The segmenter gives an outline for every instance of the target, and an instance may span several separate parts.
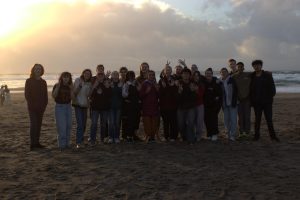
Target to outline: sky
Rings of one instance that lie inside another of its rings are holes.
[[[245,63],[246,70],[251,71],[251,61],[255,59],[263,59],[265,70],[300,70],[300,0],[291,0],[283,2],[278,0],[138,0],[17,0],[0,0],[0,74],[13,74],[28,73],[35,62],[44,65],[46,73],[59,73],[63,71],[69,71],[73,73],[79,73],[87,67],[95,71],[97,64],[103,64],[107,69],[116,70],[125,65],[132,70],[137,70],[142,62],[148,62],[152,70],[161,70],[168,60],[174,68],[178,63],[177,59],[185,59],[187,65],[197,64],[201,71],[211,67],[218,72],[220,68],[227,66],[227,59],[232,58]]]

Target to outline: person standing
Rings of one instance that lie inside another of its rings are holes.
[[[219,132],[218,123],[218,115],[220,111],[222,103],[222,89],[219,83],[217,83],[217,79],[213,77],[213,72],[211,68],[208,68],[205,72],[206,81],[205,83],[204,104],[204,119],[207,131],[207,137],[213,141],[217,141]]]
[[[120,143],[120,129],[121,121],[122,103],[123,99],[122,96],[122,92],[123,82],[121,82],[119,78],[119,74],[117,71],[113,71],[111,75],[111,83],[112,91],[111,104],[109,126],[109,138],[108,143],[116,143],[116,144]]]
[[[178,123],[179,131],[181,135],[183,141],[187,141],[188,143],[193,144],[195,141],[196,136],[194,126],[195,121],[195,117],[197,98],[197,94],[196,92],[198,88],[196,84],[191,81],[191,70],[185,67],[182,71],[182,79],[179,83],[178,92],[178,111],[177,109]]]
[[[91,92],[92,84],[91,85],[92,72],[90,69],[86,69],[82,72],[81,76],[76,79],[75,78],[74,87],[74,96],[72,104],[74,108],[77,125],[76,136],[76,148],[80,148],[84,141],[84,133],[86,129],[87,115],[87,111],[89,107],[89,97]]]
[[[134,142],[134,137],[135,133],[139,126],[140,118],[140,104],[139,91],[138,91],[135,79],[135,75],[134,71],[128,71],[126,75],[126,81],[122,89],[122,97],[124,98],[123,109],[122,107],[125,117],[123,123],[122,121],[124,128],[124,133],[126,137],[127,142],[131,143]]]
[[[100,115],[100,134],[101,142],[104,142],[104,139],[106,135],[105,133],[108,133],[109,123],[109,111],[111,107],[111,101],[112,89],[110,86],[110,82],[109,80],[105,78],[105,74],[101,72],[97,74],[95,82],[93,83],[91,95],[90,99],[91,99],[90,105],[91,107],[91,120],[90,141],[91,145],[94,145],[96,141],[97,126],[99,117]]]
[[[222,87],[223,93],[223,101],[222,105],[224,116],[224,122],[225,130],[227,131],[229,140],[231,141],[235,141],[236,137],[237,121],[237,87],[234,79],[230,76],[228,71],[225,67],[220,70],[221,76]]]
[[[160,111],[162,118],[163,122],[164,134],[166,141],[170,141],[173,142],[177,139],[178,135],[177,118],[178,96],[178,89],[176,85],[175,86],[175,81],[172,75],[172,70],[171,66],[167,65],[166,65],[163,71],[163,75],[159,81],[159,99]]]
[[[242,62],[238,62],[237,64],[238,70],[239,71],[232,76],[233,77],[235,81],[237,86],[238,98],[239,103],[238,106],[238,118],[239,132],[240,138],[245,138],[249,137],[251,124],[251,113],[250,94],[250,90],[251,76],[250,78],[251,73],[249,72],[244,72],[244,63]]]
[[[72,77],[71,73],[67,72],[63,72],[60,76],[59,78],[59,82],[54,85],[52,93],[52,97],[53,97],[56,103],[55,108],[55,114],[56,124],[58,135],[58,147],[62,150],[70,147],[70,137],[72,126],[72,112],[71,101],[73,97],[73,88]]]
[[[44,74],[44,67],[40,64],[36,64],[32,67],[31,71],[30,78],[27,79],[25,85],[25,98],[27,102],[28,112],[29,110],[30,124],[30,150],[34,150],[36,148],[44,148],[44,146],[40,144],[40,137],[43,115],[45,110],[48,103],[48,97],[47,84],[45,80],[40,77]]]
[[[202,137],[204,126],[204,91],[205,93],[204,80],[205,78],[201,75],[199,71],[195,71],[193,75],[193,80],[197,86],[198,88],[196,92],[197,94],[197,99],[195,117],[195,123],[196,137],[197,141],[200,141]]]
[[[140,98],[142,102],[142,114],[145,133],[148,140],[148,142],[154,142],[155,140],[155,136],[158,135],[159,125],[159,100],[158,85],[156,82],[155,76],[155,72],[149,69],[148,73],[148,77],[143,83],[139,92]]]
[[[231,70],[230,73],[230,75],[232,75],[238,72],[237,67],[236,60],[231,58],[231,59],[228,60],[228,66]]]
[[[255,130],[254,141],[259,140],[260,136],[260,129],[262,113],[264,113],[265,118],[267,123],[269,133],[271,140],[279,142],[279,138],[276,135],[273,124],[272,118],[273,112],[272,108],[273,104],[273,98],[276,94],[276,89],[273,78],[272,73],[262,70],[263,64],[263,60],[255,60],[251,63],[255,71],[251,74],[250,95],[251,103],[254,109],[255,117]]]

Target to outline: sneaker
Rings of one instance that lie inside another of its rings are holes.
[[[259,135],[256,135],[255,133],[253,140],[254,141],[258,141],[259,139]]]
[[[45,148],[46,148],[44,145],[38,144],[34,146],[36,147],[34,148],[42,148],[40,149]]]
[[[119,138],[115,138],[115,143],[118,144],[120,143],[120,139]]]
[[[170,139],[170,142],[175,142],[175,139]]]
[[[235,137],[234,136],[230,136],[229,139],[231,141],[235,141]]]
[[[76,147],[76,149],[80,149],[81,148],[80,144],[77,144]]]
[[[218,135],[214,134],[216,135],[214,135],[211,137],[211,141],[217,141],[218,139]]]

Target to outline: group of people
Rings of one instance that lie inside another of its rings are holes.
[[[1,85],[0,92],[0,106],[6,105],[10,104],[10,90],[9,90],[7,85]]]
[[[189,69],[184,60],[180,60],[174,72],[168,61],[160,75],[160,80],[156,81],[155,71],[151,70],[148,63],[144,62],[140,65],[140,72],[137,77],[135,73],[122,66],[119,71],[105,72],[104,65],[97,65],[96,75],[92,77],[92,71],[88,69],[83,70],[82,74],[73,82],[71,72],[62,72],[58,81],[53,87],[52,96],[56,102],[55,109],[55,116],[58,135],[58,148],[63,149],[70,147],[70,138],[72,126],[72,105],[74,108],[77,125],[76,136],[76,148],[82,147],[84,143],[84,134],[86,130],[87,118],[91,118],[91,125],[89,135],[89,145],[95,145],[98,137],[103,143],[107,137],[107,143],[120,143],[120,137],[130,143],[140,138],[136,135],[142,118],[146,142],[154,142],[158,137],[160,121],[162,117],[164,137],[166,141],[174,142],[180,137],[182,141],[192,144],[202,139],[206,128],[206,137],[213,141],[218,140],[219,129],[218,124],[218,115],[222,108],[224,116],[224,126],[230,141],[234,141],[238,138],[237,129],[240,137],[250,135],[250,124],[251,106],[253,106],[255,115],[255,132],[253,140],[259,140],[261,119],[263,111],[267,122],[270,138],[275,141],[279,141],[274,129],[272,119],[272,104],[276,91],[272,73],[262,70],[263,60],[256,60],[252,61],[253,72],[244,72],[244,64],[240,62],[236,63],[235,59],[229,59],[227,68],[220,69],[220,78],[215,77],[212,68],[206,69],[204,76],[199,72],[198,67],[194,63]],[[25,95],[28,105],[30,120],[31,149],[45,147],[39,143],[42,118],[48,102],[47,83],[41,78],[45,71],[41,64],[35,64],[31,70],[30,78],[26,80],[25,89]],[[97,130],[100,126],[100,133],[97,137]]]

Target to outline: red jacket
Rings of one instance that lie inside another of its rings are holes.
[[[159,101],[158,92],[156,88],[155,87],[154,83],[151,82],[147,80],[143,82],[142,87],[140,91],[140,96],[142,103],[142,115],[145,116],[151,116],[149,117],[159,116]],[[148,87],[152,88],[151,89],[150,92],[146,93]]]

